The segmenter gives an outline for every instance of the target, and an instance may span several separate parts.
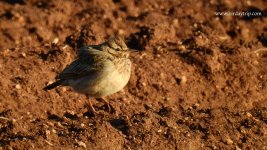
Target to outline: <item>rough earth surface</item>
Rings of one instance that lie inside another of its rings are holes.
[[[179,149],[183,150],[214,149],[253,149],[262,150],[267,149],[267,18],[267,0],[222,1],[210,0],[191,0],[187,1],[169,0],[137,0],[133,1],[123,0],[90,0],[86,1],[66,0],[1,0],[0,5],[0,137],[0,149],[20,150],[25,149],[126,149]],[[69,87],[61,87],[47,92],[41,89],[46,85],[54,81],[55,76],[75,58],[77,49],[83,45],[98,44],[117,34],[124,36],[129,47],[139,51],[131,55],[133,66],[131,78],[124,90],[108,97],[109,102],[116,109],[114,113],[109,112],[104,103],[98,100],[91,99],[94,106],[99,113],[95,115],[88,113],[87,104],[88,100],[85,95],[75,93]],[[263,16],[215,16],[217,11],[261,11]]]

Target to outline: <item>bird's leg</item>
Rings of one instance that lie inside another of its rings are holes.
[[[108,102],[106,98],[102,97],[103,98],[99,98],[105,103],[106,106],[107,104],[108,110],[108,111],[114,113],[115,111],[114,107]]]
[[[93,115],[98,114],[98,113],[93,106],[91,102],[91,100],[89,96],[86,97],[90,100],[87,102],[87,105],[89,110],[88,111],[93,114]]]

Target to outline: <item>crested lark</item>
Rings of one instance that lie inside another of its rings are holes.
[[[116,36],[101,44],[97,45],[92,45],[83,47],[78,50],[77,54],[78,58],[75,60],[68,66],[56,77],[57,81],[45,87],[44,90],[49,90],[61,85],[62,86],[69,86],[73,88],[77,92],[86,94],[88,97],[101,98],[110,95],[119,91],[128,83],[130,77],[131,71],[131,62],[129,58],[129,53],[128,48],[121,36]],[[95,111],[89,99],[89,105],[93,114]],[[103,100],[107,105],[110,110],[110,104],[104,99]]]

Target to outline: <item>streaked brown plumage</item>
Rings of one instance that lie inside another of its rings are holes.
[[[86,46],[79,49],[77,53],[78,56],[76,60],[74,61],[68,66],[56,77],[57,81],[49,85],[44,88],[45,90],[49,90],[61,85],[62,86],[70,86],[77,92],[86,94],[92,97],[99,98],[107,96],[117,92],[121,90],[128,82],[130,77],[131,71],[131,62],[129,58],[129,53],[128,48],[123,40],[120,36],[116,36],[103,43],[98,45]],[[91,105],[90,100],[89,103]]]

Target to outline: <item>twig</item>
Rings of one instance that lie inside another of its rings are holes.
[[[257,53],[263,51],[267,51],[267,48],[260,48],[251,52]]]
[[[44,141],[48,144],[48,145],[53,146],[53,144],[47,140]]]

